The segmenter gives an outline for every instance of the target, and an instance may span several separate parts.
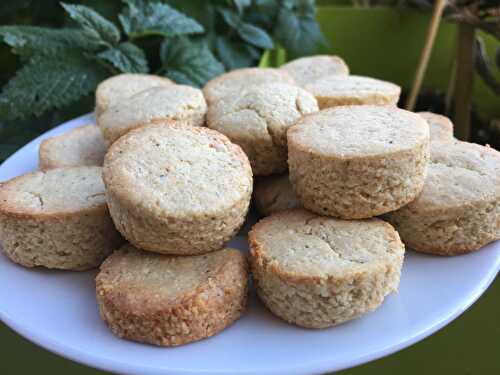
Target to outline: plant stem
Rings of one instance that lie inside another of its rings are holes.
[[[411,91],[406,103],[406,109],[411,111],[414,109],[416,102],[428,64],[435,40],[439,26],[446,0],[437,0],[434,7],[431,22],[428,29],[425,45],[422,51],[412,87]]]
[[[464,23],[460,23],[458,27],[458,43],[456,64],[454,105],[453,118],[455,126],[455,134],[459,139],[467,141],[470,136],[470,112],[474,73],[475,43],[475,37],[476,31],[474,27]]]

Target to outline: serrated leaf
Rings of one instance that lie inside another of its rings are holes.
[[[148,73],[148,66],[146,57],[144,51],[132,43],[130,42],[124,42],[115,47],[106,50],[98,54],[99,58],[113,65],[119,72],[128,73]]]
[[[292,59],[304,55],[309,55],[315,53],[321,44],[326,44],[326,41],[317,23],[314,18],[314,8],[309,5],[309,1],[302,1],[287,1],[285,6],[280,10],[275,31],[275,36],[282,44]]]
[[[113,46],[120,41],[120,33],[118,29],[114,24],[103,17],[91,8],[81,5],[76,5],[60,3],[69,15],[84,31],[88,36],[90,38],[103,44]]]
[[[204,85],[207,81],[224,72],[224,66],[217,60],[204,41],[193,40],[183,37],[181,38],[166,39],[161,46],[161,57],[165,71],[166,76],[179,83],[200,87]]]
[[[0,26],[0,35],[6,44],[12,47],[13,52],[18,55],[25,57],[29,57],[35,54],[50,55],[59,54],[69,49],[78,49],[91,52],[99,48],[98,43],[88,39],[80,30],[64,28],[62,29],[54,29],[31,26]]]
[[[198,22],[166,4],[155,2],[149,2],[142,0],[128,0],[126,9],[119,17],[121,23],[124,30],[132,38],[153,35],[160,35],[166,37],[170,37],[180,35],[201,33],[205,30]]]
[[[218,58],[228,70],[231,70],[246,67],[253,65],[256,60],[260,57],[260,53],[258,49],[250,45],[234,41],[225,36],[218,36],[215,43]]]
[[[241,38],[247,42],[263,49],[269,49],[273,48],[273,42],[271,38],[266,31],[258,27],[248,23],[242,23],[238,29],[238,33]]]
[[[76,100],[95,89],[98,83],[105,77],[105,73],[101,67],[93,61],[88,60],[77,54],[64,56],[64,58],[50,58],[43,56],[36,56],[21,68],[16,74],[4,87],[0,96],[0,117],[6,119],[19,119],[35,115],[39,116],[46,111],[53,108],[60,108]]]

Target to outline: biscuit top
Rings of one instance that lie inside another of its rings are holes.
[[[429,124],[430,136],[431,141],[450,141],[454,139],[453,134],[453,124],[450,119],[444,116],[430,112],[418,112],[418,114],[426,120]]]
[[[175,83],[167,78],[153,75],[141,74],[120,74],[102,81],[98,86],[96,92],[96,99],[98,112],[104,111],[107,107],[116,105],[125,99],[133,95],[142,91],[153,87],[170,85]]]
[[[347,274],[357,273],[374,267],[383,266],[389,262],[400,260],[404,253],[404,248],[397,233],[390,224],[376,218],[361,220],[344,220],[320,216],[302,209],[295,209],[277,213],[262,220],[254,226],[249,235],[253,257],[259,258],[270,266],[277,267],[281,273],[298,276],[326,278],[330,276],[338,277]]]
[[[329,55],[318,55],[313,56],[298,58],[279,67],[289,73],[295,80],[297,84],[302,86],[313,82],[321,78],[332,75],[349,75],[349,69],[344,60],[337,56]]]
[[[73,166],[102,166],[107,147],[102,136],[101,132],[98,127],[92,124],[73,129],[61,135],[49,138],[43,141],[40,146],[40,157],[44,159],[41,167],[46,168]]]
[[[466,142],[455,141],[451,142],[437,142],[431,143],[430,152],[430,160],[428,171],[423,190],[418,198],[401,209],[419,212],[431,211],[462,206],[476,202],[489,201],[500,199],[500,153],[492,148]]]
[[[104,178],[106,186],[119,196],[125,204],[155,212],[160,216],[173,217],[189,216],[194,214],[203,215],[215,214],[220,208],[229,208],[251,192],[252,186],[252,175],[248,159],[239,146],[231,143],[227,137],[211,129],[158,123],[131,131],[114,143],[107,153],[104,164]]]
[[[169,256],[156,254],[139,250],[128,244],[114,252],[101,266],[97,279],[98,291],[105,293],[111,298],[116,297],[116,303],[126,303],[131,306],[136,305],[140,307],[159,307],[158,304],[171,302],[178,298],[187,297],[199,288],[207,287],[210,280],[217,276],[223,269],[225,265],[231,262],[240,261],[243,257],[238,250],[228,248],[207,254],[196,256]],[[200,294],[203,290],[197,290]]]
[[[286,72],[282,70],[271,68],[241,68],[221,75],[209,81],[202,90],[208,102],[214,102],[219,100],[226,96],[240,93],[243,89],[253,85],[265,83],[278,82],[291,84],[295,83],[292,77]]]
[[[98,207],[104,207],[106,203],[104,185],[102,179],[102,167],[84,166],[52,169],[45,171],[38,171],[19,176],[0,185],[0,211],[16,214],[39,215],[67,214]]]
[[[362,105],[358,106],[342,106],[323,110],[317,113],[306,116],[297,122],[288,132],[288,142],[293,144],[297,147],[327,156],[332,156],[340,158],[347,158],[373,156],[409,150],[423,143],[428,143],[429,137],[429,128],[425,120],[415,113],[389,106],[379,106]]]
[[[114,132],[134,126],[168,118],[174,120],[184,120],[189,118],[195,114],[206,112],[206,104],[201,90],[185,85],[170,85],[162,87],[154,87],[143,91],[125,99],[117,105],[109,107],[106,111],[102,113],[98,122],[104,133],[108,129],[112,129]]]
[[[346,76],[338,75],[331,75],[310,83],[303,87],[317,97],[344,97],[362,99],[374,96],[379,96],[396,97],[396,103],[402,89],[399,86],[393,83],[368,77],[353,75]]]
[[[232,139],[249,138],[247,139],[271,137],[275,143],[281,146],[286,146],[286,130],[305,114],[318,111],[316,99],[308,92],[296,86],[282,83],[265,83],[247,88],[238,94],[217,102],[210,106],[207,118],[208,126],[225,134]]]

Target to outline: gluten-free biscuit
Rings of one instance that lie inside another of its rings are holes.
[[[207,126],[224,134],[233,142],[241,146],[249,158],[254,175],[266,175],[285,172],[287,168],[287,158],[286,135],[287,129],[304,115],[318,111],[316,99],[308,92],[296,86],[282,83],[267,83],[249,87],[241,92],[214,103],[210,105],[207,117]]]
[[[97,126],[91,124],[73,129],[61,135],[49,138],[45,140],[40,144],[39,153],[39,165],[40,169],[49,169],[61,167],[82,166],[102,166],[107,147],[102,136],[101,132]]]
[[[455,139],[453,135],[453,124],[448,117],[430,112],[419,112],[417,113],[427,121],[429,125],[430,135],[430,139],[432,142],[437,141],[451,141]]]
[[[349,74],[349,68],[342,58],[332,55],[317,55],[313,56],[309,56],[296,59],[289,62],[279,67],[291,75],[299,86],[304,86],[324,77],[332,75],[338,75],[345,76]]]
[[[114,227],[106,205],[104,186],[102,179],[102,168],[85,166],[81,167],[60,168],[30,173],[15,178],[0,185],[0,240],[5,253],[13,261],[27,267],[42,266],[49,268],[73,270],[83,270],[97,267],[109,253],[117,248],[124,241]]]
[[[126,339],[162,346],[176,346],[196,341],[215,335],[231,324],[243,314],[246,307],[248,274],[245,256],[240,251],[232,249],[224,249],[210,254],[194,256],[167,256],[141,251],[128,244],[108,257],[101,267],[96,280],[96,294],[101,316],[114,334]]]
[[[252,275],[259,297],[275,315],[291,323],[308,328],[324,328],[342,323],[367,313],[377,308],[388,294],[397,291],[404,254],[404,246],[400,240],[398,234],[390,224],[376,218],[362,220],[350,221],[320,216],[302,209],[284,211],[264,218],[254,226],[249,234],[250,256]]]
[[[209,81],[203,88],[203,92],[208,103],[211,104],[225,97],[239,94],[244,89],[250,86],[265,83],[274,83],[278,82],[283,83],[294,84],[295,81],[288,73],[283,70],[272,68],[241,68],[221,75]]]
[[[107,109],[108,107],[113,106],[134,95],[142,91],[153,87],[170,85],[175,83],[167,78],[153,75],[143,74],[133,74],[128,73],[116,75],[103,81],[97,86],[96,93],[96,113],[97,117]]]
[[[425,120],[417,114],[390,106],[367,106],[362,105],[331,108],[304,117],[288,130],[288,158],[290,178],[293,187],[304,207],[318,213],[348,219],[357,219],[375,216],[400,208],[417,197],[423,187],[428,159],[429,129]]]
[[[347,76],[337,75],[332,75],[317,80],[303,87],[315,96],[321,109],[338,106],[351,105],[361,105],[365,104],[374,105],[396,105],[399,99],[401,89],[397,84],[368,77],[352,75]]]
[[[138,127],[151,123],[160,122],[164,124],[171,122],[194,126],[203,126],[207,109],[207,106],[201,90],[185,85],[169,85],[162,87],[155,87],[145,90],[126,99],[115,105],[110,107],[97,118],[97,123],[101,130],[108,145],[110,145],[127,132]]]
[[[405,207],[384,216],[396,227],[407,247],[422,252],[443,255],[454,255],[475,251],[490,242],[500,239],[500,153],[494,149],[475,144],[457,141],[432,142],[428,173],[422,193]]]
[[[167,254],[198,254],[218,250],[235,235],[244,221],[251,197],[253,182],[251,168],[248,159],[240,147],[230,142],[226,136],[213,130],[202,127],[190,127],[178,125],[166,126],[160,123],[142,127],[128,133],[112,145],[105,158],[103,174],[107,192],[107,199],[111,215],[117,228],[129,242],[142,249]]]

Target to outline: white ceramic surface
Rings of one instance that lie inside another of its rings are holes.
[[[338,370],[357,365],[389,354],[415,343],[439,329],[466,310],[486,289],[495,277],[500,267],[500,242],[496,242],[472,254],[449,258],[434,257],[408,252],[404,264],[399,293],[388,297],[378,310],[360,319],[327,330],[306,330],[289,325],[272,316],[257,300],[252,292],[248,313],[232,326],[213,338],[175,348],[159,348],[126,341],[114,337],[99,318],[94,293],[94,277],[97,271],[81,273],[47,271],[41,269],[29,270],[13,264],[4,255],[0,255],[0,318],[8,325],[33,342],[72,360],[105,370],[126,374],[308,374]],[[75,119],[54,129],[25,146],[0,166],[0,182],[36,168],[38,147],[42,139],[92,121],[89,115]],[[230,245],[246,249],[246,237],[237,237]]]

